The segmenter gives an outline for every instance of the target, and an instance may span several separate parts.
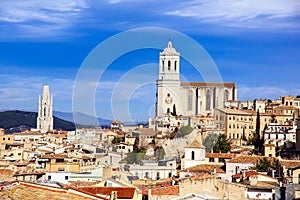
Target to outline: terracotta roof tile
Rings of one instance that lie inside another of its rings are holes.
[[[114,124],[122,124],[119,120],[115,120],[111,123]]]
[[[201,164],[182,170],[182,172],[191,172],[200,173],[202,172],[207,173],[214,172],[215,168],[217,173],[225,173],[225,172],[221,167],[224,165],[220,164]]]
[[[225,82],[181,82],[181,86],[188,86],[205,87],[235,87],[235,83]]]
[[[237,155],[234,154],[226,153],[206,153],[206,157],[210,158],[214,157],[212,158],[233,158]]]
[[[195,138],[192,142],[193,143],[191,143],[186,147],[189,148],[203,148],[201,149],[205,148],[202,144],[202,143],[199,139]]]
[[[288,169],[294,168],[300,166],[300,160],[280,160],[281,167],[282,166],[284,166]]]
[[[271,157],[258,156],[250,155],[252,156],[246,155],[240,155],[240,156],[233,158],[227,161],[227,163],[254,163],[254,164],[260,161],[261,159],[266,158],[271,161],[272,161],[275,159]]]
[[[175,196],[179,195],[179,186],[170,186],[168,187],[161,187],[153,188],[151,191],[151,195],[177,195]]]
[[[83,191],[97,195],[98,194],[106,195],[110,195],[112,192],[113,191],[117,191],[118,200],[119,199],[131,199],[134,197],[135,189],[136,188],[130,187],[81,187],[83,188],[78,188],[78,190]]]

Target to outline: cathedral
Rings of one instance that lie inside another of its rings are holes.
[[[37,127],[37,130],[41,131],[43,133],[47,133],[45,132],[53,130],[53,99],[51,95],[50,94],[49,86],[46,84],[44,85],[43,86],[42,97],[39,96],[38,107]]]
[[[205,116],[214,114],[214,108],[224,108],[224,103],[227,101],[237,100],[237,91],[235,83],[211,82],[181,82],[180,77],[180,53],[172,46],[172,42],[170,40],[167,47],[159,54],[159,76],[157,82],[156,107],[156,117],[163,117],[172,114],[187,116],[195,116],[200,115]]]

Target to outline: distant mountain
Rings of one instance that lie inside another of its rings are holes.
[[[101,125],[102,126],[110,126],[112,120],[105,119],[101,118],[97,118],[98,122],[98,124],[95,120],[95,118],[89,115],[77,112],[75,112],[76,120],[77,120],[77,124],[93,126]],[[53,115],[59,118],[69,121],[74,122],[73,113],[66,112],[54,111]]]
[[[37,113],[35,112],[30,112],[15,110],[13,111],[8,111],[0,112],[0,127],[5,129],[7,133],[8,132],[16,132],[30,129],[31,128],[36,128]],[[54,129],[71,130],[75,130],[75,124],[72,122],[67,121],[56,117],[54,117]]]

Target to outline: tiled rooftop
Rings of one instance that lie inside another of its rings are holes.
[[[80,191],[84,191],[95,195],[100,194],[105,195],[109,195],[113,192],[111,191],[117,191],[117,194],[118,198],[123,199],[128,199],[133,198],[135,192],[135,188],[131,187],[82,187],[77,189]]]
[[[227,163],[254,163],[254,164],[260,161],[261,159],[266,158],[271,161],[272,161],[275,159],[271,157],[258,156],[250,155],[252,156],[246,155],[240,155],[240,156],[233,158],[227,161]]]
[[[281,166],[285,166],[286,169],[290,169],[292,168],[299,167],[300,165],[300,160],[280,160],[280,162]]]
[[[215,169],[217,173],[225,173],[225,172],[221,167],[224,165],[220,164],[200,164],[196,166],[195,166],[182,170],[184,172],[192,172],[199,173],[197,172],[201,173],[199,172],[209,173],[214,172]]]
[[[206,157],[211,158],[234,158],[236,155],[235,154],[225,153],[206,153]]]

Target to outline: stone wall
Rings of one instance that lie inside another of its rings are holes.
[[[222,199],[224,198],[227,199],[238,199],[240,200],[245,199],[244,194],[244,190],[246,186],[239,184],[235,183],[231,183],[219,180],[217,177],[213,176],[207,176],[209,177],[196,178],[186,179],[181,181],[179,191],[180,195],[185,195],[194,192],[201,194],[205,193],[208,194],[217,196]]]

